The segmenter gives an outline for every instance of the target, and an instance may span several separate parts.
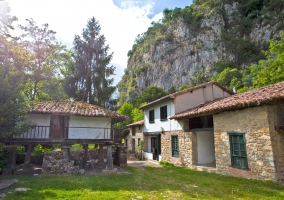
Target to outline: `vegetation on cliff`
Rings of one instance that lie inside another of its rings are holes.
[[[196,0],[193,4],[182,9],[178,8],[171,10],[165,8],[163,19],[158,22],[153,22],[146,32],[138,35],[132,48],[128,53],[128,65],[122,79],[118,84],[120,103],[136,99],[145,88],[152,85],[160,86],[167,91],[170,89],[175,90],[186,85],[196,85],[214,79],[221,82],[227,87],[241,89],[241,91],[256,87],[261,84],[256,83],[256,73],[262,64],[253,65],[264,59],[272,60],[274,54],[279,54],[279,51],[271,54],[267,52],[269,45],[268,41],[271,39],[275,40],[270,44],[276,44],[280,39],[280,34],[284,28],[284,15],[278,14],[284,12],[284,2],[280,0],[271,1],[267,0]],[[164,78],[165,74],[169,74],[166,77],[175,76],[174,81]],[[184,33],[177,33],[177,28],[181,28]],[[178,59],[182,57],[187,57],[182,59],[176,64]],[[206,57],[207,53],[212,57]],[[269,80],[264,83],[268,84]],[[181,71],[179,74],[175,73]]]

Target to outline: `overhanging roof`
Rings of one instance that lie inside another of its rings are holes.
[[[216,85],[221,88],[225,91],[232,95],[235,94],[234,92],[227,88],[215,81],[211,81],[200,85],[195,86],[181,91],[173,93],[169,95],[168,95],[156,100],[149,103],[148,104],[141,107],[139,108],[143,110],[145,109],[153,106],[164,102],[175,98],[177,96],[186,93],[191,92],[195,90],[200,88],[204,88],[210,85]]]
[[[211,101],[207,103],[200,105],[188,110],[170,117],[170,119],[175,119],[186,118],[204,115],[215,114],[224,111],[234,110],[258,106],[266,104],[284,104],[284,82],[280,82],[275,84],[271,85],[258,89],[253,90],[221,99]]]
[[[86,103],[82,102],[70,101],[62,101],[56,100],[58,101],[49,101],[36,103],[29,113],[34,114],[50,114],[71,115],[78,115],[82,116],[99,117],[105,117],[110,118],[114,121],[117,122],[126,120],[128,117],[124,115],[119,114],[115,112],[99,106]]]

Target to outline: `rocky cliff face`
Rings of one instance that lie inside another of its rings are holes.
[[[222,61],[225,61],[240,69],[258,61],[262,56],[261,51],[267,48],[269,39],[277,39],[283,31],[283,23],[279,13],[284,17],[284,6],[282,5],[272,9],[269,5],[263,5],[258,7],[254,10],[244,13],[244,5],[239,1],[231,1],[233,0],[209,2],[204,0],[200,0],[191,6],[181,10],[174,10],[167,13],[164,11],[165,16],[162,22],[154,24],[148,30],[134,45],[129,54],[128,66],[122,79],[118,85],[120,94],[120,102],[124,102],[133,99],[147,87],[153,85],[161,87],[166,91],[173,87],[178,88],[183,84],[192,84],[196,78],[198,72],[209,75],[216,74],[215,65]]]

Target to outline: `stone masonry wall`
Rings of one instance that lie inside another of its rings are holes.
[[[134,136],[132,134],[132,128],[131,126],[130,131],[127,137],[126,137],[128,140],[128,152],[132,153],[136,153],[134,152],[132,152],[132,139],[135,139],[135,151],[137,150],[138,144],[138,138],[140,138],[140,140],[144,140],[143,135],[143,126],[138,126],[139,125],[135,126],[135,132],[136,132]],[[144,142],[144,146],[145,148],[145,144]],[[140,127],[140,129],[138,128]]]
[[[279,180],[284,181],[284,130],[279,129],[279,126],[283,126],[284,124],[284,105],[276,105],[278,106],[269,107],[268,112],[268,116],[270,127],[269,127],[271,135],[272,148],[274,157],[274,161],[276,172],[276,180]]]
[[[172,131],[168,132],[164,132],[161,136],[161,143],[162,161],[166,161],[180,166],[186,166],[191,167],[194,163],[197,157],[196,152],[197,145],[196,144],[196,137],[194,133],[190,133],[182,131]],[[171,137],[172,135],[176,135],[178,136],[179,146],[179,157],[172,157],[172,148]]]
[[[217,173],[226,174],[249,178],[260,179],[267,179],[274,180],[276,179],[276,175],[272,143],[273,135],[271,139],[271,129],[270,118],[275,115],[271,106],[262,106],[260,107],[254,107],[241,110],[224,112],[219,114],[213,115],[214,125],[215,154],[216,156],[216,165]],[[244,132],[245,134],[248,165],[249,170],[243,170],[231,167],[230,147],[228,131]]]

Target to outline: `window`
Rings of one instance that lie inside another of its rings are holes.
[[[160,107],[160,120],[163,121],[167,120],[167,106],[162,106],[164,107]]]
[[[231,157],[231,163],[232,167],[244,169],[248,169],[247,156],[246,149],[245,134],[243,133],[239,133],[229,132],[230,147]]]
[[[134,126],[132,126],[132,136],[135,136],[136,132],[136,127]]]
[[[178,157],[179,156],[178,145],[178,136],[173,136],[171,137],[172,141],[172,156],[174,157]]]
[[[128,139],[123,140],[125,141],[125,145],[127,148],[128,144]]]
[[[149,121],[150,123],[154,123],[154,110],[150,110],[149,113]]]

